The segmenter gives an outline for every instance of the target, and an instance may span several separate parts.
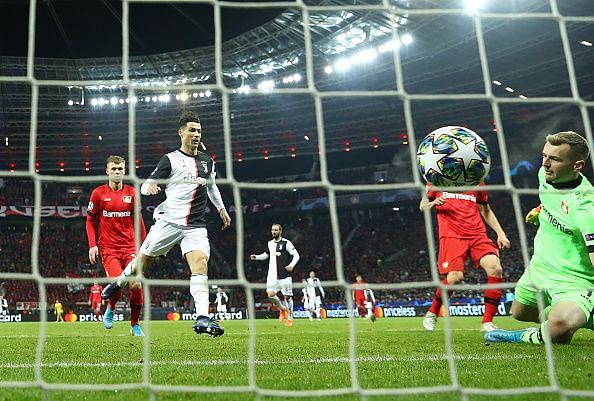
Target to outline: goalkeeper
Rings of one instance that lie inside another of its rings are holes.
[[[540,327],[513,331],[495,330],[484,334],[486,342],[522,342],[542,344],[544,336],[549,336],[553,343],[570,343],[575,332],[581,328],[593,329],[594,300],[594,187],[581,173],[589,156],[589,151],[586,139],[572,131],[548,135],[542,153],[542,166],[538,172],[540,206],[532,210],[526,217],[526,221],[538,225],[539,229],[534,239],[534,254],[528,267],[517,284],[511,312],[516,320],[540,323],[537,300],[541,291],[544,302],[544,312],[545,320]]]

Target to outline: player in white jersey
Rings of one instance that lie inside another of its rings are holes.
[[[7,299],[0,295],[0,315],[6,315],[10,314]]]
[[[312,314],[314,313],[314,305],[310,297],[310,293],[308,288],[307,286],[307,282],[304,278],[303,283],[304,287],[302,289],[302,301],[304,310],[309,319],[309,320],[313,320],[313,318]]]
[[[308,290],[311,303],[311,310],[315,311],[316,317],[319,321],[321,318],[321,313],[322,299],[325,298],[325,293],[320,280],[316,276],[314,271],[310,271],[308,280],[306,280],[307,284],[307,290]]]
[[[364,290],[365,298],[365,306],[367,310],[367,313],[366,318],[371,320],[371,321],[375,322],[376,318],[375,313],[375,308],[376,300],[372,289],[367,288]]]
[[[272,239],[268,242],[267,250],[259,255],[251,254],[250,258],[252,261],[269,259],[269,267],[267,277],[267,293],[270,300],[280,311],[279,320],[282,322],[286,320],[285,326],[289,327],[293,325],[293,307],[292,274],[297,263],[300,257],[298,252],[290,240],[282,237],[282,226],[276,223],[271,226]],[[277,295],[279,291],[283,294],[284,300],[284,306]]]
[[[103,289],[102,298],[107,299],[122,286],[134,272],[137,264],[141,268],[146,268],[159,256],[166,255],[174,245],[180,244],[182,253],[189,265],[191,271],[190,284],[190,292],[195,302],[198,317],[192,329],[197,333],[218,336],[224,334],[224,329],[213,319],[209,318],[209,291],[207,281],[207,266],[210,250],[205,217],[208,198],[216,208],[223,223],[222,229],[229,227],[231,220],[226,210],[218,188],[215,183],[215,167],[213,159],[199,150],[202,137],[202,126],[199,118],[194,112],[184,111],[179,121],[177,133],[181,142],[180,148],[163,156],[155,169],[141,187],[141,194],[146,195],[155,195],[161,192],[161,188],[155,180],[160,179],[168,179],[165,189],[166,199],[154,211],[155,223],[150,230],[140,249],[138,257],[129,263],[115,283],[110,284]]]
[[[217,291],[215,300],[216,308],[218,314],[219,320],[223,321],[225,318],[227,311],[227,304],[229,300],[227,295],[221,287],[218,287],[218,291]]]

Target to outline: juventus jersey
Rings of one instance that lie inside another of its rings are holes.
[[[166,200],[157,206],[154,212],[154,220],[162,220],[183,226],[206,227],[205,217],[207,204],[207,178],[213,179],[212,186],[216,176],[214,163],[213,159],[201,152],[194,156],[178,150],[163,155],[155,169],[148,179],[170,179],[165,188]]]
[[[302,289],[303,297],[303,301],[304,305],[309,305],[310,301],[310,295],[309,291],[307,287],[306,287]]]
[[[216,300],[215,300],[217,308],[222,307],[220,306],[226,305],[228,301],[228,297],[226,293],[224,292],[217,292],[216,295]]]
[[[324,299],[325,295],[325,294],[319,278],[315,277],[313,278],[307,278],[307,288],[312,298],[315,297],[319,296]]]
[[[292,273],[288,271],[284,268],[290,264],[294,267],[297,263],[300,257],[298,252],[290,240],[281,237],[277,242],[273,239],[268,242],[266,252],[257,256],[257,259],[264,260],[269,258],[269,267],[267,280],[283,279],[288,277],[292,277]]]

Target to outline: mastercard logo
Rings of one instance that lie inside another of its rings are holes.
[[[64,320],[67,322],[73,322],[77,321],[78,317],[75,313],[68,313],[64,316]]]
[[[180,314],[176,312],[171,312],[167,314],[167,320],[171,320],[175,321],[180,320]]]

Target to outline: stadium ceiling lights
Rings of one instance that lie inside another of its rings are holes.
[[[587,47],[591,47],[593,46],[592,42],[585,40],[583,40],[579,43],[582,44],[582,45]]]
[[[465,8],[469,14],[473,14],[479,11],[485,5],[486,1],[487,0],[465,0],[464,2]]]
[[[407,33],[402,36],[401,39],[402,44],[407,45],[408,45],[412,44],[413,40],[413,36],[412,35]]]
[[[364,63],[370,62],[376,59],[378,55],[378,53],[375,49],[371,48],[372,49],[366,49],[362,50],[357,53],[352,57],[351,56],[351,61],[353,64]]]
[[[259,83],[257,87],[259,90],[266,91],[272,90],[275,86],[275,82],[272,80],[267,80]]]

